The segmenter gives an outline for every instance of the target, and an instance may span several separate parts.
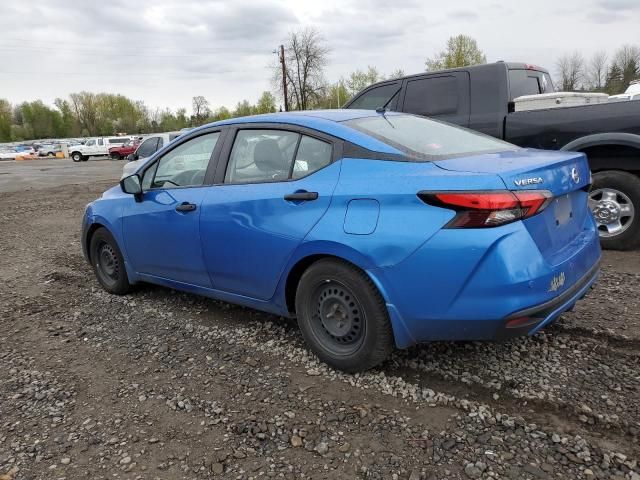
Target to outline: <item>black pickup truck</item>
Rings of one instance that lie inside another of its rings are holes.
[[[514,99],[521,96],[554,92],[554,88],[548,71],[529,64],[498,62],[494,63],[419,74],[377,83],[366,88],[349,101],[344,108],[371,109],[383,108],[426,116],[473,129],[523,147],[584,152],[588,158],[593,175],[590,205],[598,226],[603,247],[623,250],[640,247],[640,100],[523,111],[515,111]]]

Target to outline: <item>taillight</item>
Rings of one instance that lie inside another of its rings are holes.
[[[428,204],[455,210],[457,214],[444,228],[482,228],[498,226],[530,217],[544,210],[552,198],[551,192],[540,190],[529,190],[527,191],[495,191],[473,192],[418,192],[419,198]]]

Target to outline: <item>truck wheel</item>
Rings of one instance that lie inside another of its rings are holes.
[[[73,152],[71,156],[71,157],[74,162],[79,162],[83,160],[83,157],[81,153],[79,152]]]
[[[589,204],[598,228],[602,247],[606,249],[621,250],[628,250],[638,247],[640,243],[640,178],[627,172],[611,170],[597,173],[593,175],[593,184],[589,198]]]

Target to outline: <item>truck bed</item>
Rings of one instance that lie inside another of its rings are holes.
[[[504,135],[506,140],[519,146],[546,149],[559,149],[574,140],[596,132],[608,132],[637,133],[640,122],[640,101],[635,100],[626,102],[616,102],[600,104],[568,107],[562,107],[509,113],[506,117]]]

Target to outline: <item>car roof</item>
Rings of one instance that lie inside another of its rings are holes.
[[[355,129],[343,123],[349,120],[377,116],[382,114],[372,110],[342,109],[324,110],[284,112],[234,118],[213,123],[196,128],[186,134],[191,136],[204,129],[217,126],[259,123],[271,123],[304,127],[319,131],[350,142],[376,152],[395,154],[402,154],[399,150],[385,143]],[[406,115],[398,112],[385,112],[386,116]]]

